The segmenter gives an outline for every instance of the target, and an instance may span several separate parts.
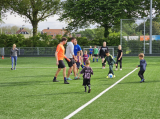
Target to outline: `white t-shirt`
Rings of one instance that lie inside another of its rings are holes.
[[[66,53],[66,57],[69,58],[73,58],[74,52],[74,46],[72,42],[67,42]]]

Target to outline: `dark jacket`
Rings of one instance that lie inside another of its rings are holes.
[[[106,62],[107,60],[108,64],[108,65],[112,65],[116,63],[113,57],[111,56],[113,55],[108,55],[110,56],[106,56],[106,57],[103,64],[107,63]]]
[[[140,60],[140,65],[137,66],[140,67],[140,71],[145,71],[146,69],[147,64],[145,60],[144,59]]]

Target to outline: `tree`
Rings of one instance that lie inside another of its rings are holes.
[[[149,12],[147,10],[149,9],[147,1],[143,0],[105,0],[68,0],[63,2],[63,11],[59,20],[62,21],[64,20],[68,22],[68,29],[78,29],[79,27],[83,27],[87,26],[91,24],[97,23],[98,24],[105,29],[104,33],[104,37],[108,37],[109,33],[109,29],[114,25],[119,25],[120,23],[120,19],[122,19],[136,17],[148,15]]]
[[[28,21],[32,24],[33,28],[33,35],[34,37],[37,33],[38,23],[41,21],[43,21],[48,17],[52,15],[56,14],[56,13],[59,8],[59,6],[60,0],[2,0],[2,2],[4,2],[9,6],[9,10],[13,11],[11,12],[13,13],[17,13],[22,16],[25,16],[27,18],[27,22]]]

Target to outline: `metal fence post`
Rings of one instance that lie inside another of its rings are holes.
[[[149,54],[152,54],[152,0],[150,0],[150,43]]]
[[[19,56],[20,54],[20,47],[19,49]]]
[[[2,49],[2,56],[4,56],[5,55],[4,50],[4,46]]]
[[[120,33],[121,31],[120,35],[121,33],[120,40],[120,44],[122,47],[122,18],[120,21],[120,30],[121,28]]]
[[[39,55],[39,47],[37,47],[37,55]]]
[[[145,53],[145,18],[144,20],[144,55]]]

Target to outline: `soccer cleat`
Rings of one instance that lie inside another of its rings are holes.
[[[145,82],[145,79],[142,81]]]
[[[119,69],[122,70],[122,68]]]
[[[84,92],[87,92],[86,88]]]
[[[113,75],[113,79],[114,78],[117,76]]]
[[[108,78],[108,77],[109,76],[105,77]]]
[[[117,71],[119,69],[116,68],[115,70]]]
[[[71,78],[67,78],[67,80],[73,80]]]
[[[59,82],[59,81],[55,79],[55,81],[53,78],[53,82]]]
[[[88,92],[89,94],[91,91],[91,89],[89,89]]]
[[[64,80],[64,84],[69,84],[69,82],[65,81]]]
[[[80,77],[76,77],[74,78],[75,80],[80,79]]]
[[[13,69],[16,70],[16,68]]]
[[[105,69],[104,65],[102,68],[103,69]]]
[[[145,80],[143,79],[139,82],[141,83]]]
[[[13,70],[13,68],[10,69]]]

